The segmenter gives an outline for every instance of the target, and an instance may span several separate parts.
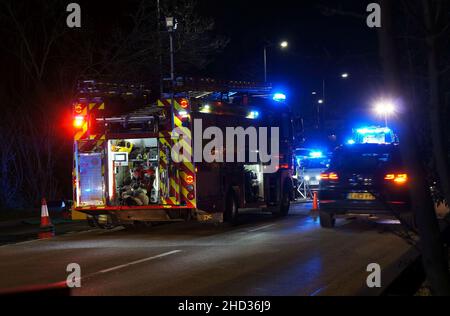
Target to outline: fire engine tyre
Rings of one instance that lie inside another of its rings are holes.
[[[90,227],[95,228],[99,228],[97,224],[97,223],[92,216],[88,216],[87,221],[87,223]]]
[[[273,215],[279,217],[285,217],[289,214],[291,198],[291,194],[288,189],[285,189],[282,195],[279,206],[278,205],[277,209],[272,212]]]
[[[224,215],[224,222],[231,224],[237,224],[238,218],[238,204],[236,196],[233,192],[230,192],[227,196]]]
[[[326,228],[330,229],[335,227],[336,222],[335,215],[331,213],[321,211],[319,215],[320,217],[320,224],[322,228]]]
[[[107,220],[108,221],[104,222],[99,221],[99,216],[94,216],[95,226],[101,229],[108,230],[110,230],[115,228],[118,226],[116,220],[111,215],[107,215]]]

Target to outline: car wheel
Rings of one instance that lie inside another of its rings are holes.
[[[320,214],[320,221],[321,227],[326,228],[334,228],[335,226],[336,220],[334,214],[326,212],[321,211]]]
[[[415,231],[419,230],[418,229],[416,221],[416,218],[414,213],[405,213],[407,214],[402,214],[400,215],[400,219],[401,223],[409,229],[411,229]]]

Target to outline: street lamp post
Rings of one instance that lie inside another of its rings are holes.
[[[264,81],[266,84],[267,80],[267,47],[265,44],[264,49]]]
[[[322,79],[322,98],[317,101],[317,123],[318,123],[317,127],[319,130],[321,125],[320,118],[321,112],[320,107],[326,103],[327,103],[326,88],[326,80],[324,79]],[[350,74],[348,73],[343,73],[340,75],[341,79],[348,79],[350,76]],[[317,92],[313,91],[315,92],[312,92],[313,95],[317,95]]]
[[[171,101],[172,111],[174,110],[175,88],[175,74],[174,55],[173,34],[174,32],[177,28],[177,22],[175,18],[173,17],[166,17],[166,26],[169,34],[170,46],[170,59],[171,75],[170,75],[172,94]],[[172,119],[172,129],[174,129],[174,123]]]
[[[268,44],[265,44],[263,49],[264,65],[264,82],[266,83],[268,78],[267,71],[267,48],[274,46],[273,42]],[[287,41],[283,41],[279,44],[282,49],[284,49],[288,48],[289,44]]]

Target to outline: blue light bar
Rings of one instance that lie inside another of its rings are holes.
[[[352,145],[356,144],[356,141],[352,139],[348,140],[347,143],[348,145]]]
[[[359,129],[356,131],[360,134],[379,134],[383,133],[386,134],[391,133],[391,129],[389,128],[374,128],[366,127],[364,128]]]
[[[273,96],[273,100],[277,102],[281,102],[286,101],[287,98],[285,94],[281,93],[275,93]]]
[[[324,156],[322,152],[318,151],[314,151],[310,153],[310,158],[315,158],[315,159],[319,158],[323,158]]]

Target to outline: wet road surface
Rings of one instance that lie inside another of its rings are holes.
[[[168,295],[191,296],[225,295],[229,296],[302,295],[379,295],[382,289],[368,289],[366,285],[367,267],[370,263],[379,263],[382,269],[382,282],[385,287],[399,271],[404,268],[413,253],[411,247],[394,232],[401,229],[398,225],[377,223],[373,221],[338,219],[337,228],[332,230],[322,229],[317,219],[310,215],[311,204],[297,204],[292,206],[290,215],[285,218],[274,218],[268,214],[253,212],[241,215],[240,224],[234,227],[199,223],[180,223],[164,225],[132,231],[119,228],[111,231],[93,230],[72,233],[49,240],[40,240],[0,246],[0,289],[10,289],[33,285],[40,285],[64,281],[68,275],[66,269],[69,264],[76,263],[81,267],[81,287],[73,291],[73,295]]]

